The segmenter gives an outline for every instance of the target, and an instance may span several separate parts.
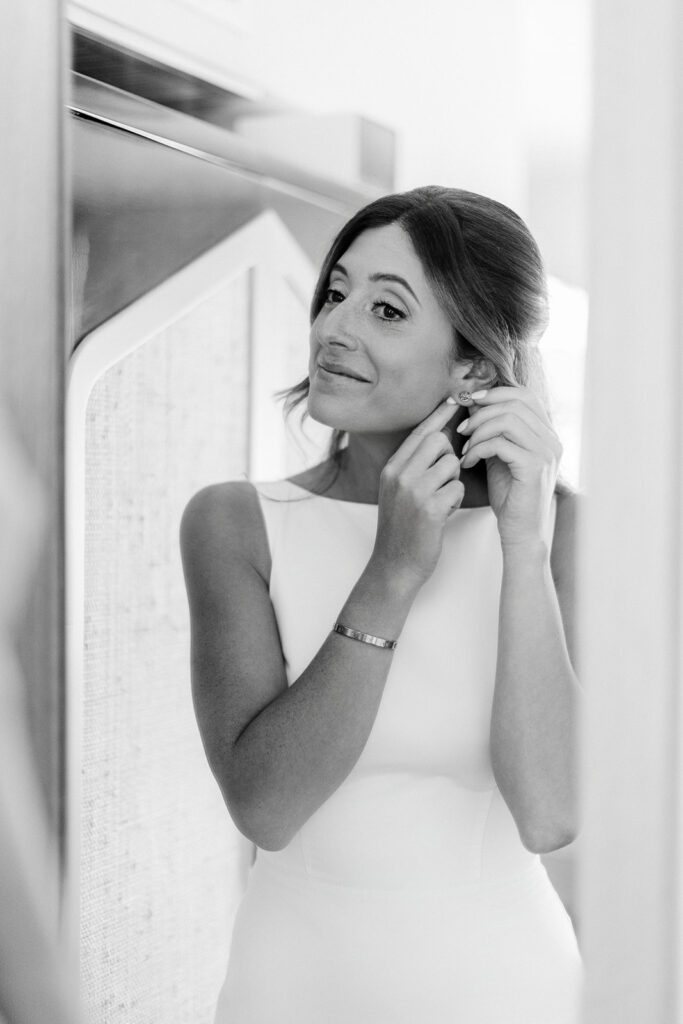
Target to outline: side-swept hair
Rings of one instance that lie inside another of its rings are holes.
[[[536,392],[552,422],[549,394],[538,343],[549,322],[547,283],[540,251],[526,224],[514,211],[496,200],[468,191],[438,186],[427,186],[378,198],[357,212],[339,231],[324,259],[310,306],[311,325],[324,305],[331,269],[363,231],[397,222],[407,232],[435,295],[453,326],[452,360],[486,358],[496,370],[491,386],[527,386]],[[276,394],[284,399],[283,414],[286,419],[309,395],[309,376]],[[334,428],[327,455],[339,470],[347,432]],[[450,423],[451,439],[455,450],[465,442],[454,430],[463,417],[457,414]],[[573,493],[573,488],[559,476],[556,485],[556,493]],[[483,459],[473,468],[486,480],[486,466]]]

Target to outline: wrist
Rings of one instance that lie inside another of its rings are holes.
[[[412,601],[424,583],[423,579],[409,570],[399,568],[394,564],[388,564],[373,554],[366,567],[365,573],[382,591],[385,595],[398,601]]]
[[[391,571],[380,561],[371,557],[338,616],[338,621],[350,628],[365,633],[391,640],[397,640],[412,606],[419,587],[413,582]]]
[[[550,560],[550,547],[546,540],[539,538],[529,538],[512,541],[501,541],[504,565],[512,565],[520,561],[526,565],[531,564],[543,565]]]

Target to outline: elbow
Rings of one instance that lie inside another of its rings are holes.
[[[561,828],[520,832],[520,837],[526,849],[537,854],[548,854],[567,846],[574,842],[578,835],[578,829],[574,826]]]
[[[291,840],[291,836],[278,829],[273,823],[253,822],[243,828],[238,825],[243,834],[247,836],[259,849],[272,852],[277,852],[286,848]]]
[[[264,836],[260,842],[255,842],[255,845],[261,849],[274,852],[280,851],[284,849],[289,845],[290,839],[288,838],[284,839],[277,837]]]
[[[274,793],[269,797],[262,779],[258,780],[248,773],[240,770],[236,763],[219,756],[209,759],[212,772],[219,786],[225,805],[234,824],[241,834],[260,849],[275,852],[282,850],[288,845],[297,830],[272,808],[280,808],[283,804]]]
[[[239,831],[257,847],[265,851],[276,852],[285,849],[289,844],[292,838],[271,825],[257,822],[250,819],[244,815],[237,815],[231,811],[231,817]]]
[[[234,794],[229,794],[222,790],[224,801],[233,822],[242,835],[259,848],[268,851],[276,852],[284,849],[290,842],[292,837],[275,818],[272,814],[266,813],[251,801],[236,798]]]

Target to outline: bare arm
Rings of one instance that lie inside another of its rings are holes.
[[[192,622],[192,681],[196,713],[207,756],[235,823],[246,836],[265,849],[281,849],[346,778],[363,750],[375,719],[394,652],[330,633],[302,675],[288,688],[278,630],[257,544],[253,521],[260,513],[252,490],[229,485],[205,488],[190,500],[182,518],[180,540]],[[380,477],[377,533],[371,557],[338,615],[346,626],[389,639],[398,638],[417,593],[431,574],[439,557],[446,518],[462,502],[464,488],[459,479],[459,461],[441,429],[452,415],[456,405],[443,402],[413,429],[386,463]]]
[[[267,584],[255,567],[254,551],[245,550],[245,517],[254,515],[245,495],[209,487],[194,497],[185,509],[181,529],[181,546],[192,619],[192,683],[196,712],[207,756],[234,821],[246,836],[263,849],[281,849],[344,780],[360,757],[374,723],[394,652],[330,633],[302,675],[288,688],[278,633]],[[391,639],[397,639],[420,586],[414,579],[402,581],[399,572],[388,573],[372,556],[337,617],[348,626]]]
[[[349,639],[330,631],[313,660],[293,684],[252,719],[239,736],[234,747],[233,774],[260,826],[260,832],[274,835],[277,846],[285,844],[348,776],[363,750],[375,720],[394,652]],[[345,625],[389,639],[398,638],[414,598],[415,591],[391,583],[370,560],[338,616]]]
[[[492,761],[496,780],[513,814],[526,847],[536,852],[546,853],[572,842],[578,832],[577,791],[577,732],[582,690],[574,671],[575,575],[576,496],[558,499],[556,533],[551,560],[547,545],[503,551],[503,578],[501,591],[498,656],[491,729]]]

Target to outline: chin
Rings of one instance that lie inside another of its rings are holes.
[[[313,420],[328,427],[344,431],[358,429],[349,424],[349,416],[345,411],[341,402],[336,401],[310,393],[307,400],[307,409],[309,417]]]

